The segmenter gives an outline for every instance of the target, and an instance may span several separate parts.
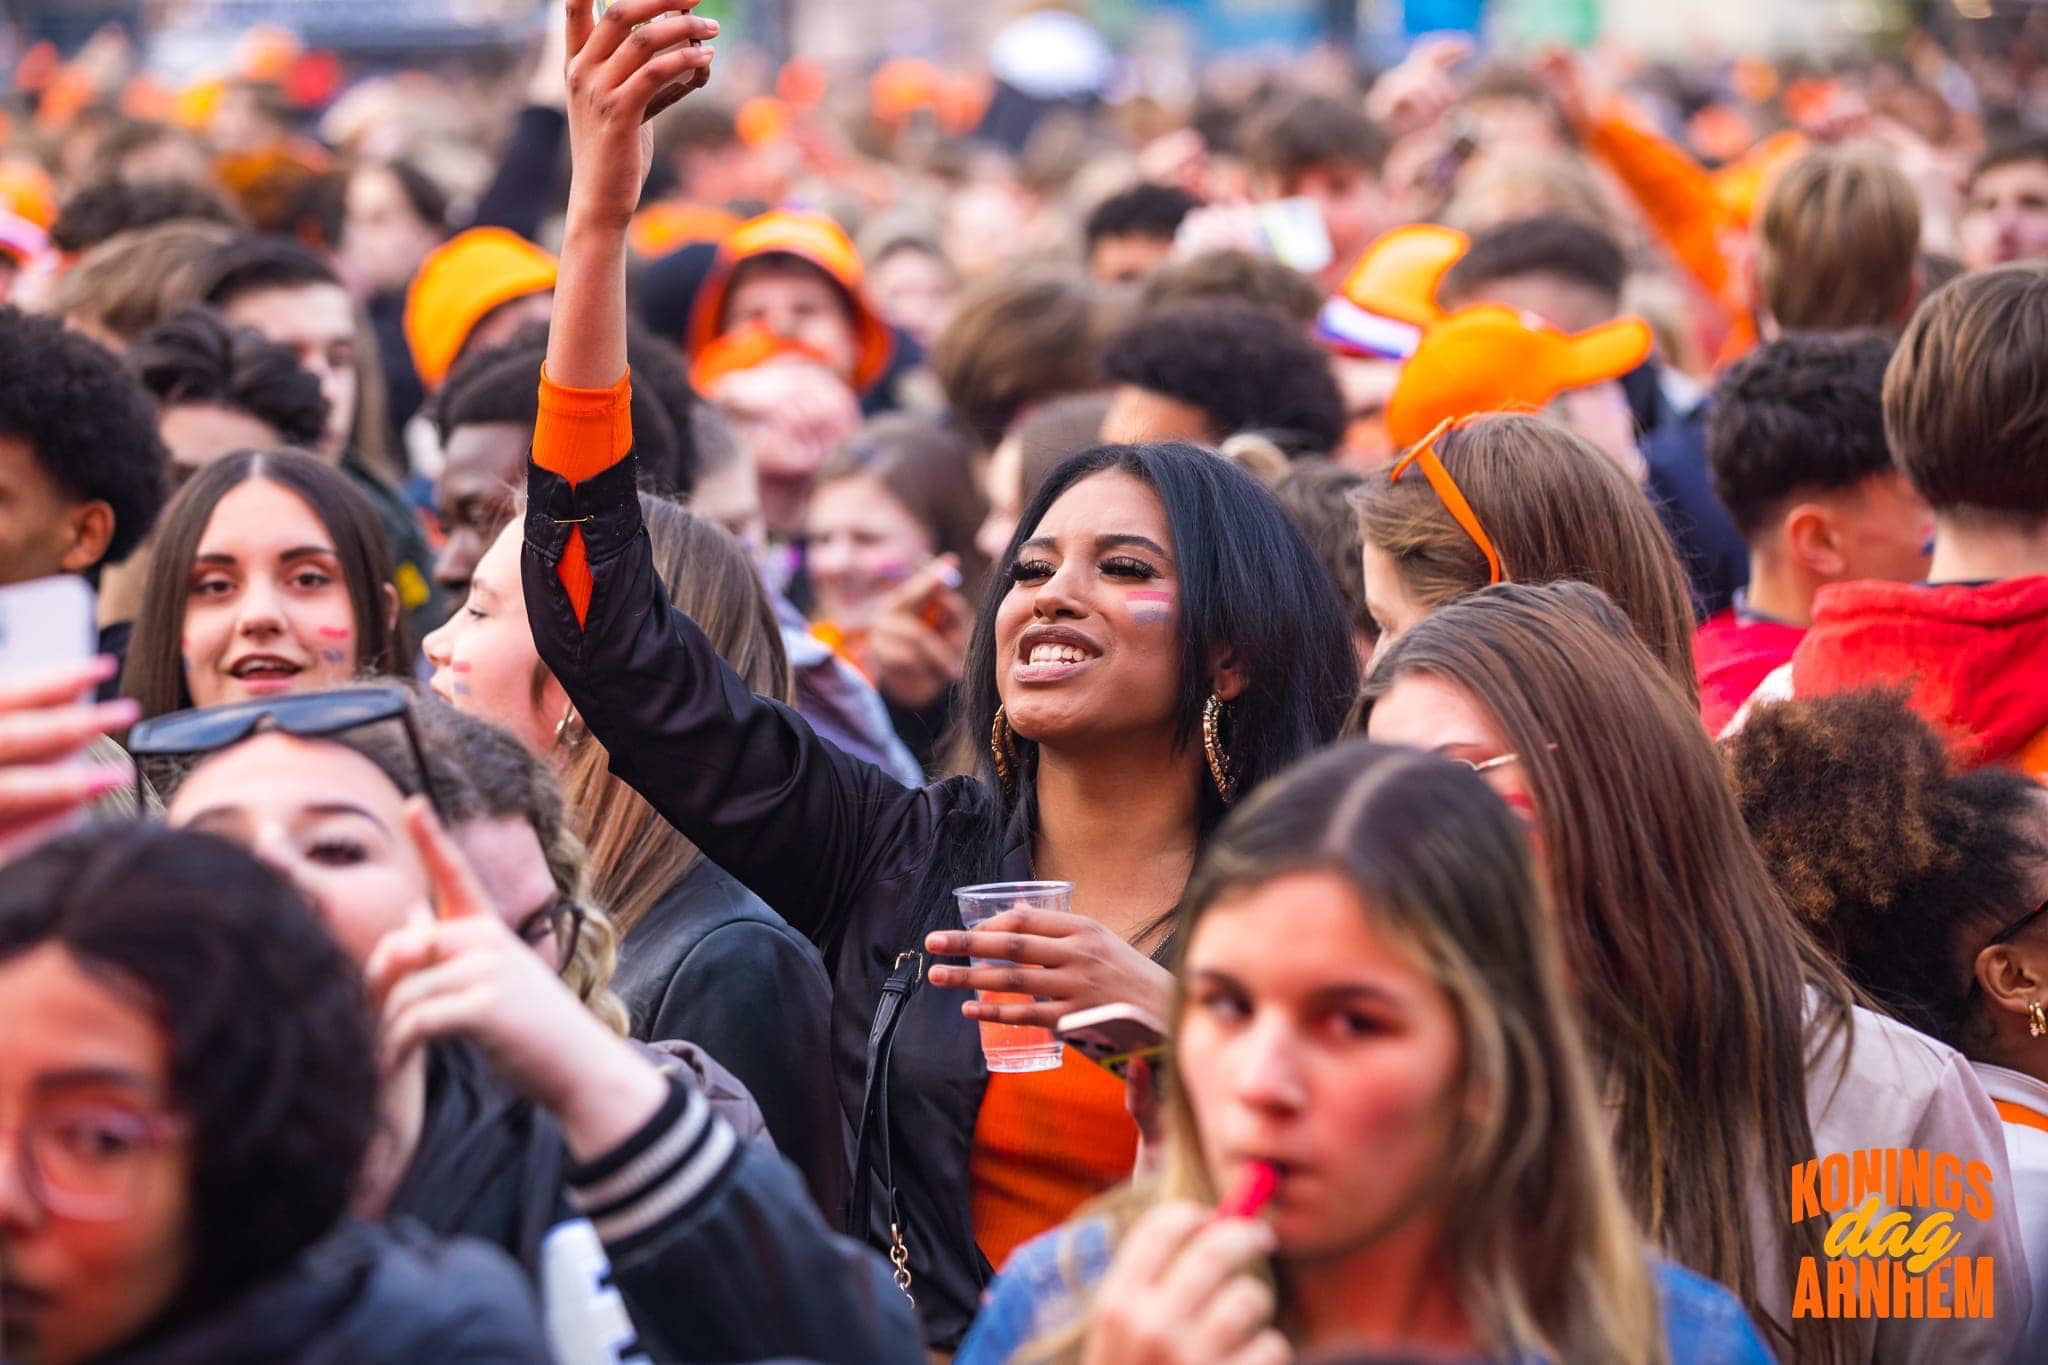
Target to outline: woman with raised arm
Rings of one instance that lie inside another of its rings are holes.
[[[573,181],[529,486],[524,582],[535,645],[617,770],[704,852],[818,942],[834,980],[834,1056],[842,1103],[863,1135],[848,1223],[897,1257],[934,1347],[957,1345],[994,1264],[1129,1173],[1137,1141],[1118,1082],[1069,1053],[1057,1071],[988,1076],[973,1020],[1049,1026],[1071,1010],[1122,1000],[1165,1011],[1172,976],[1156,959],[1201,841],[1234,796],[1336,734],[1357,684],[1342,608],[1312,552],[1271,497],[1240,471],[1192,446],[1100,447],[1063,463],[1027,506],[976,626],[959,704],[967,724],[991,740],[981,773],[915,789],[821,741],[791,710],[748,693],[657,581],[634,492],[625,350],[625,239],[650,154],[640,119],[674,74],[671,18],[629,33],[675,0],[621,0],[594,26],[578,0],[569,35]],[[977,933],[962,933],[951,892],[962,884],[1030,878],[1072,882],[1074,913],[1012,912]],[[869,1090],[868,1040],[879,1006],[894,1030]],[[1029,1003],[982,1006],[966,990],[1019,992]],[[969,968],[969,956],[1022,965]]]

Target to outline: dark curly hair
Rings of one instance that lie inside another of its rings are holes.
[[[1757,348],[1730,367],[1715,386],[1708,419],[1708,453],[1713,489],[1746,539],[1754,539],[1794,493],[1841,491],[1894,468],[1885,430],[1882,403],[1883,380],[1895,343],[1885,332],[1864,331],[1791,333]]]
[[[38,466],[70,498],[79,502],[104,501],[113,511],[114,527],[102,564],[122,562],[151,531],[168,495],[168,456],[158,436],[155,411],[146,394],[118,358],[97,343],[64,327],[58,320],[0,306],[0,434],[25,442]]]
[[[1200,305],[1178,305],[1143,314],[1112,339],[1105,356],[1109,378],[1201,409],[1219,440],[1242,431],[1266,434],[1290,455],[1326,454],[1339,446],[1345,426],[1345,406],[1324,353],[1296,326],[1274,312],[1249,304],[1219,303]]]
[[[291,348],[271,341],[255,328],[232,328],[211,308],[193,304],[140,335],[129,347],[127,361],[160,406],[201,403],[234,409],[261,420],[277,432],[280,444],[310,449],[316,446],[324,430],[329,407],[317,379],[300,367]]]
[[[58,250],[74,255],[88,250],[122,232],[176,220],[201,220],[245,231],[249,225],[234,203],[214,189],[184,181],[126,181],[110,179],[87,183],[64,200],[51,227],[50,241]]]
[[[2041,789],[2021,773],[1992,767],[1955,775],[1942,742],[1894,690],[1866,690],[1761,706],[1724,747],[1724,759],[1743,817],[1786,901],[1859,986],[1896,1018],[1967,1053],[1979,1041],[1968,964],[1988,941],[2034,907],[2036,870],[2048,851],[2032,831]]]
[[[1196,196],[1177,186],[1140,182],[1106,198],[1089,213],[1084,226],[1084,239],[1088,250],[1106,238],[1137,236],[1171,242],[1185,216],[1202,203]]]
[[[675,348],[635,323],[628,328],[628,363],[632,378],[630,414],[639,481],[645,490],[684,499],[694,490],[698,472],[694,411],[701,402],[692,392]],[[455,365],[431,404],[431,414],[443,446],[459,426],[498,423],[531,427],[537,419],[539,374],[547,349],[547,322],[538,321],[522,326],[500,344],[471,350]]]
[[[168,1044],[170,1103],[191,1125],[190,1271],[170,1312],[179,1318],[214,1310],[279,1271],[343,1216],[377,1120],[378,1077],[373,1027],[359,972],[290,881],[239,847],[215,836],[126,822],[93,828],[52,841],[10,865],[0,884],[0,962],[46,945],[58,946],[110,989],[134,999],[160,1026]]]

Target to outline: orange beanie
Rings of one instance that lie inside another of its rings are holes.
[[[461,232],[428,255],[408,288],[402,325],[419,378],[430,392],[440,386],[475,326],[492,310],[511,301],[554,289],[558,264],[552,255],[505,228],[481,227]]]

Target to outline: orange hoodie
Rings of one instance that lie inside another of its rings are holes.
[[[2032,576],[1976,585],[1920,585],[1870,581],[1824,587],[1816,598],[1812,625],[1792,658],[1793,693],[1802,696],[1887,684],[1910,683],[1913,708],[1948,738],[1958,760],[1969,766],[2007,764],[2048,780],[2048,576]]]

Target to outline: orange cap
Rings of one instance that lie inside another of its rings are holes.
[[[841,287],[852,308],[856,341],[854,373],[849,381],[857,392],[865,393],[886,371],[895,349],[894,334],[868,301],[863,290],[864,272],[858,252],[844,230],[833,219],[817,213],[777,210],[747,220],[725,237],[693,307],[686,349],[698,356],[722,332],[734,273],[744,261],[773,253],[791,255],[816,266]]]
[[[428,254],[408,289],[402,325],[419,377],[427,390],[438,388],[476,325],[495,308],[514,300],[554,289],[558,263],[549,253],[504,228],[480,227],[462,232]]]
[[[795,339],[783,336],[764,325],[757,323],[720,335],[697,353],[689,371],[690,384],[700,394],[708,394],[719,381],[732,374],[779,360],[794,359],[825,366],[828,362],[815,349]]]
[[[1478,304],[1453,312],[1425,331],[1416,350],[1402,370],[1385,412],[1387,431],[1396,444],[1405,448],[1423,440],[1441,421],[1504,410],[1538,411],[1562,393],[1622,377],[1649,358],[1653,336],[1642,318],[1625,317],[1570,335],[1500,304]]]
[[[18,159],[0,160],[0,205],[40,228],[47,229],[55,220],[57,204],[54,186],[50,176],[36,163]]]
[[[1343,350],[1396,359],[1411,353],[1423,329],[1443,315],[1436,297],[1443,278],[1470,246],[1466,234],[1444,226],[1422,223],[1397,228],[1382,234],[1369,245],[1336,295],[1329,300],[1318,319],[1317,332],[1321,340]]]

